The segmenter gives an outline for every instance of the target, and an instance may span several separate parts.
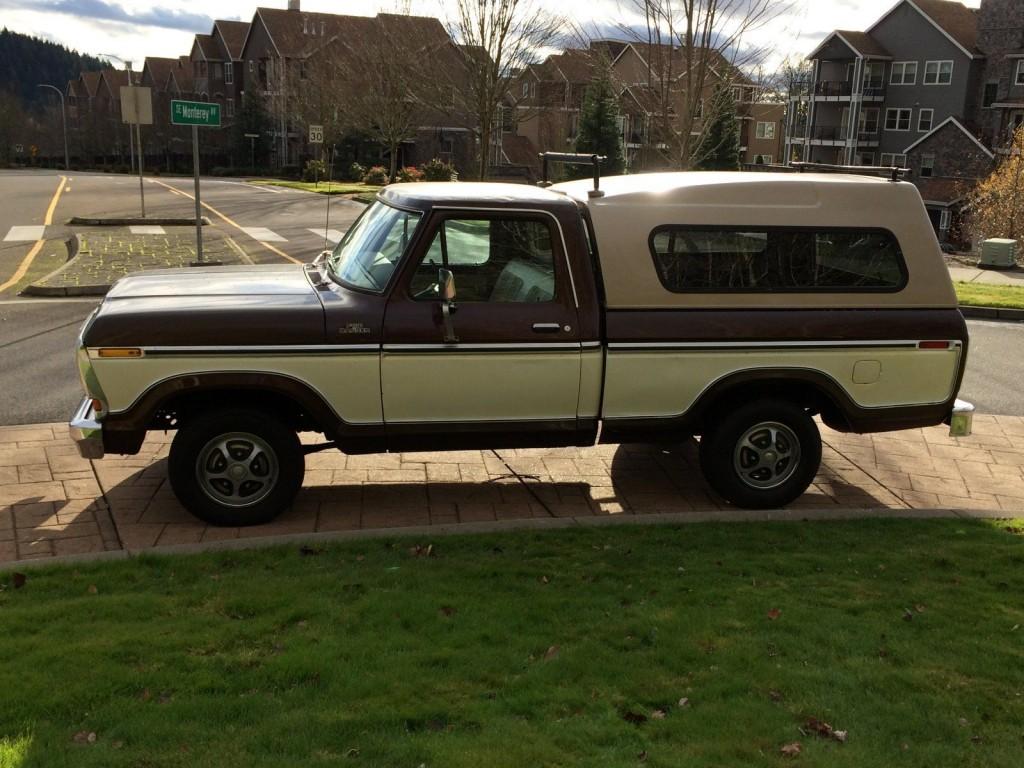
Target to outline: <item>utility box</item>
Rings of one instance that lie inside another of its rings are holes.
[[[997,269],[1009,269],[1015,267],[1016,261],[1017,242],[1011,239],[993,238],[982,242],[980,262],[978,266],[982,268]]]

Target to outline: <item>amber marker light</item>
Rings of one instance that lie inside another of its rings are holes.
[[[946,340],[932,340],[930,341],[920,341],[918,345],[919,349],[950,349],[950,342]]]
[[[99,348],[97,354],[99,358],[139,358],[143,356],[143,351],[139,348]]]

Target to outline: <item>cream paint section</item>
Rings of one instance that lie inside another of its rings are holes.
[[[423,353],[384,351],[381,370],[385,420],[389,423],[406,422],[508,421],[575,419],[579,400],[581,360],[578,349],[554,352],[525,352],[489,353],[480,351]]]
[[[578,414],[579,418],[593,418],[598,416],[600,412],[600,403],[604,371],[604,350],[599,347],[594,349],[585,349],[582,354],[580,377],[580,388]]]
[[[689,410],[704,391],[729,374],[758,369],[796,369],[822,372],[838,383],[858,406],[869,408],[941,403],[952,397],[961,352],[959,348],[945,350],[891,349],[871,348],[750,351],[710,351],[674,350],[612,351],[608,352],[603,414],[605,418],[678,416]],[[854,384],[853,371],[858,361],[877,361],[882,369],[878,380],[868,384]]]
[[[145,392],[158,383],[178,376],[214,372],[237,371],[282,374],[303,382],[319,393],[341,419],[352,424],[382,423],[380,392],[380,365],[378,352],[362,353],[233,356],[155,356],[138,359],[104,359],[93,356],[91,362],[108,401],[108,409],[114,413],[127,409]]]

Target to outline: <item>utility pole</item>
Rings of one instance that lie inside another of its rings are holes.
[[[62,122],[63,134],[64,155],[65,161],[64,168],[66,171],[70,169],[68,145],[65,101],[63,92],[55,86],[47,84],[37,84],[37,87],[44,88],[48,88],[55,91],[60,98]]]

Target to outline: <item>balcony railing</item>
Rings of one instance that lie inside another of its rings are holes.
[[[850,96],[852,92],[852,86],[850,82],[846,81],[821,81],[816,83],[814,91],[816,96],[837,97]]]
[[[884,78],[874,78],[864,80],[862,92],[865,98],[880,98],[885,96],[886,88],[886,84]]]
[[[846,126],[829,126],[817,125],[812,128],[811,134],[811,138],[817,140],[840,141],[845,139],[848,129]]]

